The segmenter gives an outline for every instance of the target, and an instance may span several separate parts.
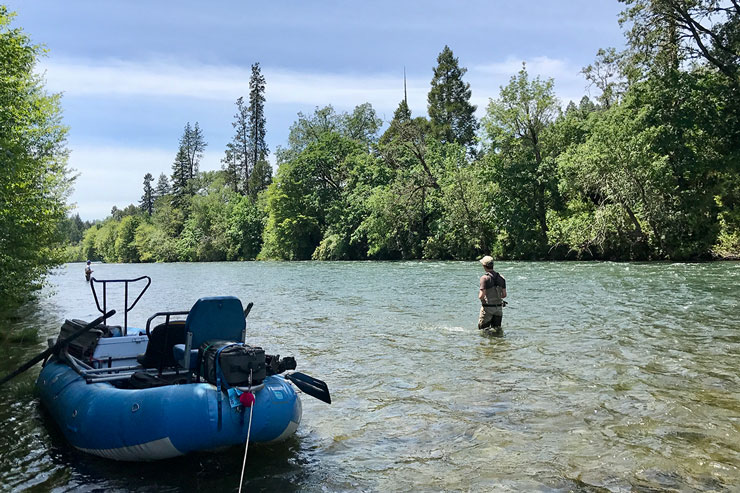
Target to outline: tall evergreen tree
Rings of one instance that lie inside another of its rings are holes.
[[[144,177],[143,188],[143,194],[140,201],[140,206],[143,211],[148,213],[151,217],[153,211],[154,193],[153,186],[152,188],[153,177],[151,173],[146,173]]]
[[[467,72],[467,68],[461,68],[451,49],[446,45],[443,50],[438,56],[430,91],[428,95],[428,109],[434,136],[443,143],[459,143],[471,149],[474,145],[475,135],[478,125],[474,115],[477,106],[470,104],[471,93],[470,84],[463,81],[462,77]]]
[[[261,73],[259,63],[255,63],[251,66],[252,72],[249,83],[250,89],[247,126],[248,138],[248,168],[252,170],[252,176],[251,181],[247,176],[247,193],[254,198],[260,190],[264,189],[271,183],[272,173],[271,166],[266,161],[269,150],[265,141],[266,131],[266,122],[264,112],[266,80]]]
[[[222,168],[225,174],[226,185],[235,192],[239,192],[240,174],[239,162],[237,158],[238,152],[234,142],[227,143],[224,157],[221,160],[222,164]]]
[[[184,152],[187,160],[188,170],[187,179],[191,180],[197,176],[199,164],[200,160],[207,145],[204,138],[203,133],[197,121],[193,128],[188,121],[180,141],[180,147]]]
[[[190,191],[189,182],[189,162],[186,150],[181,146],[178,150],[178,152],[172,166],[172,186],[173,202],[177,205],[181,205]]]
[[[163,197],[171,192],[169,181],[167,177],[164,173],[161,173],[158,179],[157,184],[155,190],[155,198]]]
[[[235,131],[235,134],[227,145],[224,158],[222,159],[223,167],[227,174],[227,179],[234,190],[238,190],[244,195],[249,195],[249,185],[252,168],[250,167],[249,126],[249,108],[244,102],[244,98],[240,97],[236,100],[237,112],[234,116],[234,120],[231,124]]]
[[[199,163],[207,144],[198,123],[193,126],[188,122],[186,125],[179,143],[178,152],[172,167],[172,191],[176,203],[181,206],[184,196],[193,195],[195,191],[192,181],[198,174]]]

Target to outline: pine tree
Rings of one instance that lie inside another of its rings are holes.
[[[438,65],[434,70],[434,76],[431,82],[431,89],[428,95],[428,109],[434,136],[443,143],[455,142],[466,146],[472,150],[478,125],[474,115],[477,106],[470,104],[471,91],[469,83],[465,83],[462,78],[468,69],[459,67],[458,59],[454,57],[452,50],[446,45],[437,58]]]
[[[269,150],[265,141],[266,131],[266,124],[264,112],[265,96],[265,77],[261,74],[259,63],[254,63],[252,67],[252,73],[249,84],[250,88],[247,127],[248,168],[252,170],[253,178],[245,177],[247,181],[247,194],[253,197],[261,190],[265,189],[271,181],[272,175],[271,166],[266,161]]]
[[[159,198],[165,196],[171,192],[169,181],[167,177],[164,173],[161,173],[158,180],[155,190],[155,198]]]
[[[143,188],[143,194],[140,201],[140,206],[142,210],[146,212],[151,216],[153,211],[154,193],[153,186],[152,188],[153,177],[151,173],[146,173],[144,177]]]
[[[188,166],[188,180],[191,180],[197,176],[199,163],[203,155],[204,150],[207,145],[204,138],[203,133],[197,121],[193,127],[191,127],[189,121],[186,125],[183,135],[180,141],[180,146],[186,154]]]
[[[172,186],[173,202],[177,205],[181,205],[185,196],[189,194],[189,162],[186,150],[181,146],[178,150],[178,152],[172,166]]]
[[[249,180],[251,173],[249,158],[249,109],[244,103],[244,98],[240,97],[236,100],[237,112],[234,116],[234,120],[231,125],[235,130],[235,134],[231,141],[227,145],[224,158],[222,159],[223,167],[227,175],[227,180],[231,185],[235,191],[240,191],[244,195],[249,194]]]
[[[238,149],[236,149],[234,142],[228,142],[226,148],[225,155],[221,160],[223,165],[222,168],[225,174],[225,179],[226,183],[235,193],[239,191],[240,173],[239,163],[237,157]]]
[[[266,159],[262,159],[257,162],[254,168],[251,176],[250,189],[253,197],[255,197],[259,191],[264,190],[272,183],[272,166]]]
[[[193,195],[196,191],[192,181],[198,174],[198,166],[204,150],[207,145],[204,139],[203,134],[197,122],[196,122],[193,128],[188,121],[180,139],[178,152],[172,167],[173,171],[172,176],[172,193],[175,195],[174,200],[177,205],[182,205],[183,199],[186,195]]]

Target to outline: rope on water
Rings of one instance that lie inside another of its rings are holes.
[[[250,414],[248,427],[248,431],[245,446],[245,450],[244,454],[239,486],[239,493],[241,493],[242,489],[244,473],[245,469],[248,450],[248,447],[251,429],[253,410],[255,401],[253,399],[250,407]],[[252,371],[250,368],[249,385],[249,392],[251,392],[252,376]]]

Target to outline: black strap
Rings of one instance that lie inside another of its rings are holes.
[[[502,304],[482,304],[483,307],[501,307],[504,305]]]

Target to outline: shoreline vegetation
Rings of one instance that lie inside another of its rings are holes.
[[[626,6],[619,19],[628,42],[624,51],[603,48],[582,72],[594,97],[564,103],[555,97],[555,80],[530,75],[525,64],[487,103],[483,118],[477,120],[465,69],[447,45],[438,55],[431,79],[426,116],[411,114],[404,93],[390,122],[382,122],[369,102],[339,113],[329,104],[309,114],[298,113],[285,146],[274,150],[277,170],[274,176],[265,139],[265,80],[258,63],[253,64],[247,97],[237,99],[233,138],[223,151],[222,170],[200,172],[198,166],[207,143],[200,125],[187,123],[173,157],[171,176],[145,174],[141,202],[121,209],[115,206],[107,219],[91,222],[55,214],[43,220],[56,229],[57,241],[47,242],[50,261],[37,261],[36,282],[54,261],[156,262],[246,260],[336,260],[473,259],[489,253],[498,259],[537,260],[693,260],[740,258],[740,29],[740,6],[705,0],[621,0]],[[1,10],[0,43],[31,44],[21,31],[9,29],[9,13]],[[21,228],[21,213],[6,225],[9,215],[3,211],[3,232]],[[67,158],[62,133],[55,148],[60,162]],[[56,167],[58,181],[69,187],[68,170]],[[26,76],[43,92],[43,82],[28,69]],[[7,259],[21,258],[27,246],[19,245]],[[46,117],[59,123],[58,107],[47,110]],[[2,258],[3,278],[13,262]],[[39,53],[37,47],[27,65],[32,68]],[[59,210],[69,210],[60,194]],[[38,167],[48,169],[49,161],[37,162]]]

